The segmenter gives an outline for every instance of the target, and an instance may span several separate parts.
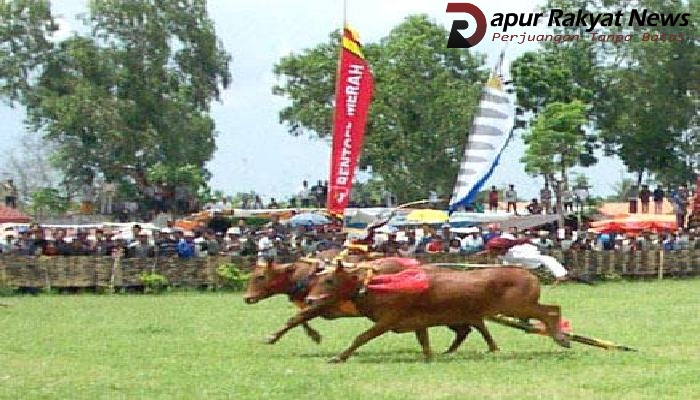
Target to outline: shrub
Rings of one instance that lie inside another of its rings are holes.
[[[230,263],[226,264],[222,264],[217,267],[217,274],[221,279],[223,288],[231,289],[239,292],[245,288],[250,275],[240,270],[236,264]]]
[[[140,276],[140,280],[143,284],[146,292],[155,293],[159,293],[163,292],[166,288],[168,284],[167,278],[165,276],[155,273],[142,273]]]

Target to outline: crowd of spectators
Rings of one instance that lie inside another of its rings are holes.
[[[65,228],[47,228],[34,224],[29,227],[4,232],[5,238],[0,250],[3,254],[55,256],[106,256],[132,258],[172,257],[187,258],[218,255],[269,258],[286,258],[311,255],[324,250],[346,248],[355,241],[342,232],[324,227],[291,227],[274,215],[266,225],[254,228],[248,227],[245,219],[240,219],[236,225],[219,229],[203,227],[190,231],[175,228],[172,224],[159,230],[148,230],[135,223],[128,232],[117,232],[109,228],[100,228],[89,231],[78,229],[69,237]],[[544,254],[554,250],[632,251],[643,250],[700,250],[700,234],[693,229],[659,234],[646,231],[636,235],[597,234],[591,231],[580,234],[567,230],[561,237],[547,230],[518,230],[512,227],[504,232],[496,225],[481,227],[452,229],[448,223],[438,227],[425,224],[414,228],[403,227],[385,234],[374,235],[367,249],[384,255],[409,257],[431,253],[449,253],[467,255],[482,252],[489,240],[506,235],[516,239],[528,238]]]

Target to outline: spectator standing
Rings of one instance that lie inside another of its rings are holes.
[[[496,190],[496,186],[492,186],[488,196],[489,211],[496,212],[498,208],[499,198],[499,194],[497,188]]]
[[[538,203],[537,199],[533,198],[530,204],[526,207],[529,213],[532,215],[542,214],[542,209]]]
[[[153,246],[149,243],[149,236],[147,231],[141,230],[137,238],[137,241],[134,245],[130,247],[131,256],[135,258],[151,258],[155,256],[155,250]]]
[[[641,212],[645,214],[649,214],[649,206],[652,193],[649,189],[648,185],[642,185],[642,189],[639,193],[639,198],[641,205]]]
[[[194,244],[194,233],[190,231],[182,233],[177,244],[177,251],[178,257],[187,259],[194,257],[195,253]]]
[[[475,231],[467,236],[462,242],[462,246],[468,254],[475,253],[484,250],[484,240],[480,234],[479,231]]]
[[[658,185],[656,189],[653,191],[652,196],[654,203],[655,210],[655,214],[662,214],[664,197],[665,195],[664,190],[663,190],[661,185]]]
[[[565,211],[569,210],[569,211],[573,212],[573,205],[574,199],[573,192],[567,187],[566,186],[563,192],[562,191],[562,196],[563,210]]]
[[[322,208],[324,203],[324,193],[323,184],[321,180],[318,180],[317,184],[312,188],[313,195],[315,200],[315,204],[317,208]]]
[[[271,209],[277,209],[279,208],[279,204],[277,203],[275,198],[271,198],[269,205],[268,203],[268,208]]]
[[[504,193],[505,200],[507,204],[506,211],[509,213],[512,205],[514,215],[518,215],[517,206],[517,193],[515,189],[513,184],[510,184],[508,190]]]
[[[255,199],[253,206],[253,209],[263,209],[264,207],[263,203],[260,196],[256,194]]]
[[[260,238],[257,245],[258,251],[258,262],[262,264],[266,263],[268,260],[273,259],[276,255],[275,240],[276,242],[276,233],[274,229],[268,229],[265,235]]]
[[[95,189],[91,178],[86,178],[81,188],[82,201],[81,208],[81,214],[85,215],[89,215],[93,214],[93,208],[95,193]]]
[[[628,212],[631,214],[636,214],[638,211],[638,203],[639,191],[637,185],[632,185],[628,193],[628,197],[629,207]]]
[[[236,227],[232,227],[227,229],[227,236],[224,242],[224,248],[226,253],[231,256],[236,257],[241,255],[241,250],[240,232],[240,228]]]
[[[221,247],[218,241],[214,232],[209,230],[204,233],[204,238],[206,242],[206,251],[207,255],[211,256],[215,256],[221,254]]]
[[[10,254],[14,253],[15,245],[14,233],[6,233],[4,242],[2,245],[1,249],[0,249],[2,254]]]
[[[310,200],[311,194],[310,189],[308,183],[308,181],[304,180],[302,184],[302,188],[300,189],[299,194],[300,204],[302,208],[309,208],[310,206]]]
[[[159,232],[158,238],[155,241],[155,246],[157,253],[158,257],[172,257],[177,255],[177,241],[171,237],[172,232],[173,232],[171,228],[162,228]]]
[[[674,212],[676,216],[677,229],[683,229],[685,226],[685,222],[689,200],[689,194],[686,185],[680,185],[677,190],[673,192],[671,199],[674,207]]]
[[[541,206],[544,211],[544,214],[550,214],[552,209],[551,202],[551,196],[552,194],[550,189],[548,183],[545,183],[544,187],[540,191],[540,202]]]
[[[321,207],[326,207],[326,204],[328,192],[328,180],[325,180],[323,185],[322,188],[322,203]]]

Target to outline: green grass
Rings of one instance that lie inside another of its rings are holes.
[[[658,282],[609,283],[594,287],[572,284],[543,289],[543,302],[560,304],[576,332],[613,341],[640,349],[637,353],[613,352],[576,344],[568,351],[547,338],[488,323],[502,352],[488,355],[481,336],[473,333],[456,355],[437,355],[433,363],[422,363],[420,348],[412,334],[387,334],[362,347],[346,364],[329,365],[326,360],[347,346],[355,335],[370,326],[370,322],[361,318],[311,322],[325,337],[320,345],[313,344],[299,329],[291,332],[274,346],[262,344],[261,339],[282,324],[294,311],[284,298],[274,298],[255,305],[245,305],[239,294],[205,293],[175,293],[159,296],[137,295],[103,295],[16,297],[2,299],[12,307],[0,309],[0,399],[201,399],[205,398],[260,399],[691,399],[700,397],[700,280]],[[450,343],[451,333],[442,327],[430,330],[434,350],[441,351]]]

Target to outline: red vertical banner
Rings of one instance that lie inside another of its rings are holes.
[[[336,94],[330,174],[327,202],[328,211],[333,214],[342,217],[349,201],[355,172],[362,147],[370,101],[373,88],[373,77],[369,66],[362,52],[357,33],[347,27],[343,31],[342,44],[336,88]]]

